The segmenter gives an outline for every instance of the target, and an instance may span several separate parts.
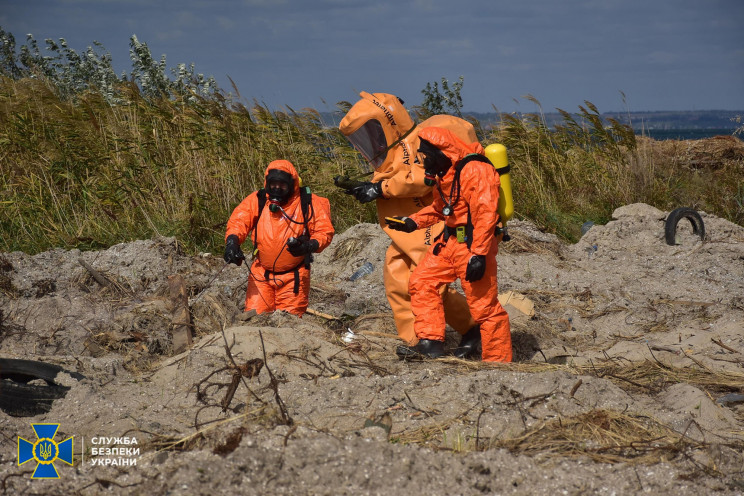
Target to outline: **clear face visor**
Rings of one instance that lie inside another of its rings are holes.
[[[368,162],[373,169],[377,169],[384,161],[387,155],[387,143],[383,128],[379,121],[373,119],[368,121],[356,131],[346,137],[358,152],[359,151]]]

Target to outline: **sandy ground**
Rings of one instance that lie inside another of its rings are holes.
[[[516,362],[506,366],[454,359],[402,362],[395,357],[395,329],[384,294],[381,267],[388,240],[377,225],[361,224],[338,236],[314,264],[310,308],[315,312],[300,319],[283,312],[247,318],[241,314],[247,268],[224,265],[219,255],[185,256],[174,239],[135,241],[95,252],[55,250],[31,256],[19,252],[0,254],[0,357],[36,360],[64,367],[53,382],[70,388],[48,410],[21,417],[0,410],[0,491],[6,494],[384,494],[412,492],[434,494],[744,494],[744,228],[701,211],[708,237],[703,242],[682,222],[675,247],[664,243],[664,212],[640,203],[619,208],[607,225],[594,225],[575,245],[567,245],[522,220],[510,223],[511,241],[502,244],[499,256],[499,292],[534,302],[535,314],[530,316],[509,303]],[[57,460],[58,480],[31,480],[36,460],[18,466],[18,437],[36,442],[31,424],[59,423],[55,443],[74,436],[74,465]],[[190,308],[196,335],[190,351],[173,354],[168,275],[182,274],[190,292]],[[350,282],[349,277],[367,261],[374,266],[373,272]],[[15,379],[0,371],[0,398]],[[80,259],[106,278],[102,286],[80,262]],[[448,331],[447,350],[456,348],[457,336]],[[53,386],[38,378],[28,383],[43,389]],[[95,452],[102,448],[124,448],[120,454]]]

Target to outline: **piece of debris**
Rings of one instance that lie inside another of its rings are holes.
[[[168,277],[168,281],[171,301],[172,305],[172,320],[171,329],[174,351],[175,355],[184,351],[190,348],[193,343],[191,315],[189,309],[188,298],[185,281],[182,276],[177,274]]]
[[[502,306],[509,304],[527,316],[532,317],[535,315],[534,303],[524,295],[513,291],[508,291],[497,296]]]

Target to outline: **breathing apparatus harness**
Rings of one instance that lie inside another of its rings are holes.
[[[460,175],[465,165],[472,161],[478,161],[494,165],[486,156],[472,152],[460,160],[455,166],[455,172],[452,185],[450,189],[449,195],[445,196],[438,181],[437,184],[437,189],[441,198],[444,203],[442,214],[446,217],[453,214],[455,205],[459,202],[461,195]],[[468,204],[467,209],[467,220],[465,225],[453,227],[450,227],[445,224],[443,231],[433,239],[437,243],[434,248],[433,253],[437,255],[451,236],[456,236],[458,242],[465,242],[469,251],[471,247],[473,238],[473,226],[470,208]],[[495,233],[497,235],[501,233],[501,228],[497,226]],[[441,237],[442,242],[438,242]]]
[[[314,216],[314,207],[312,203],[312,195],[309,187],[300,187],[300,196],[301,212],[303,217],[303,221],[296,221],[290,217],[278,203],[274,202],[269,202],[269,208],[270,212],[281,212],[282,216],[289,222],[295,224],[302,224],[304,227],[300,238],[309,237],[309,222]],[[302,262],[293,268],[285,271],[278,272],[274,270],[279,257],[287,245],[285,245],[275,259],[272,265],[272,270],[265,269],[264,277],[263,281],[269,281],[271,277],[277,283],[276,276],[294,272],[294,293],[298,295],[300,285],[299,268],[304,265],[308,270],[313,260],[312,253],[306,253]],[[258,253],[258,241],[257,237],[258,221],[262,214],[267,202],[267,191],[263,188],[257,191],[258,207],[258,214],[253,234],[254,258]],[[299,242],[298,238],[293,237],[289,239],[288,243]],[[250,267],[248,272],[255,278]]]

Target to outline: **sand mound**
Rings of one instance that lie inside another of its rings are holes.
[[[0,254],[0,356],[59,364],[66,370],[50,381],[3,375],[0,393],[20,386],[34,394],[51,384],[69,388],[64,396],[49,402],[49,410],[30,416],[0,415],[3,431],[0,472],[4,491],[12,494],[127,493],[381,494],[408,490],[438,494],[536,494],[575,493],[740,494],[744,487],[744,389],[744,228],[703,212],[707,240],[681,231],[678,246],[664,243],[664,212],[639,203],[617,209],[608,225],[593,225],[577,244],[567,245],[524,220],[510,223],[511,242],[503,244],[499,259],[499,291],[523,295],[536,305],[532,317],[508,304],[517,361],[498,366],[454,359],[402,363],[395,358],[395,331],[384,294],[381,270],[388,241],[378,225],[360,224],[340,235],[316,260],[312,271],[311,313],[299,318],[282,312],[247,318],[241,315],[247,268],[226,266],[218,255],[184,256],[174,238],[138,241],[95,252],[55,250],[34,256],[16,252]],[[57,442],[74,435],[75,467],[56,462],[60,480],[30,480],[36,461],[17,466],[18,436],[35,441],[31,423],[60,423]],[[194,347],[185,353],[173,354],[168,276],[180,273],[188,287],[195,334]],[[103,438],[137,439],[136,466],[103,462],[123,458],[91,452]],[[352,281],[350,276],[368,262],[373,271]],[[447,348],[457,344],[450,332]]]

